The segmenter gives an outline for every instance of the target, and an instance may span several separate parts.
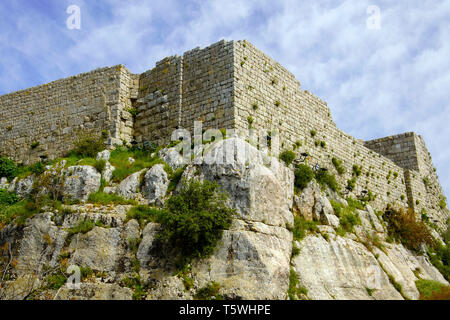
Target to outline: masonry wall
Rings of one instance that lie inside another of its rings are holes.
[[[310,93],[301,89],[300,84],[290,72],[246,41],[237,41],[234,48],[235,90],[236,126],[245,133],[250,127],[257,130],[275,131],[276,127],[280,129],[280,151],[287,150],[292,150],[298,141],[299,147],[295,149],[297,153],[307,152],[312,156],[308,164],[317,164],[328,169],[335,174],[343,189],[347,185],[347,181],[352,178],[353,165],[362,166],[362,175],[356,178],[356,189],[353,195],[359,195],[363,189],[370,190],[376,195],[375,208],[381,210],[388,203],[394,203],[407,207],[407,193],[403,168],[386,158],[364,146],[362,141],[357,140],[338,129],[331,117],[330,111],[326,103]],[[333,156],[341,160],[347,172],[340,176],[332,164]],[[320,146],[321,141],[325,142],[325,147]],[[315,137],[310,133],[315,130]]]
[[[121,132],[125,130],[114,120],[124,107],[125,96],[122,92],[122,75],[129,72],[122,66],[116,66],[96,70],[47,84],[0,96],[0,153],[18,161],[28,163],[38,161],[40,156],[46,155],[50,158],[56,157],[73,148],[75,140],[80,132],[87,134],[100,134],[104,130],[109,131],[112,138],[120,138]],[[37,142],[39,146],[32,148]]]

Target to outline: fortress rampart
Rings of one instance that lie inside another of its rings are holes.
[[[414,207],[417,212],[427,213],[428,217],[440,224],[444,223],[448,213],[438,205],[443,193],[429,154],[422,137],[412,132],[365,142],[355,139],[337,128],[326,103],[314,95],[301,89],[301,85],[288,70],[246,41],[221,41],[203,49],[197,48],[178,56],[172,56],[159,61],[154,68],[139,75],[132,74],[123,65],[100,69],[25,90],[0,96],[0,154],[27,163],[39,160],[39,156],[43,154],[53,158],[73,148],[74,139],[80,134],[108,134],[110,145],[135,140],[139,143],[154,142],[161,144],[169,142],[174,129],[180,127],[193,131],[194,121],[203,121],[203,128],[236,129],[246,138],[250,127],[257,130],[266,130],[269,135],[275,131],[279,132],[281,150],[294,149],[298,152],[308,152],[311,156],[310,162],[327,168],[335,175],[342,186],[347,185],[347,181],[354,178],[356,182],[355,194],[359,194],[363,189],[370,190],[375,195],[374,208],[381,209],[388,203]],[[331,162],[333,158],[341,160],[346,172],[339,175]],[[359,176],[353,175],[353,166],[358,166],[362,172]]]

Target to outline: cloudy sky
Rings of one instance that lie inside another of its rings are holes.
[[[327,101],[338,127],[358,138],[367,140],[414,130],[423,136],[433,156],[433,160],[446,193],[450,196],[450,149],[447,144],[450,137],[450,1],[429,0],[405,1],[348,0],[344,1],[287,1],[220,0],[216,1],[158,0],[147,1],[97,0],[1,0],[0,8],[0,95],[105,66],[124,64],[133,72],[140,73],[153,67],[155,62],[169,55],[178,54],[198,46],[203,47],[222,39],[231,40],[247,39],[294,73],[303,87]],[[70,15],[66,11],[71,4],[80,7],[81,29],[68,29],[66,22]],[[377,19],[376,11],[368,10],[371,5],[379,8],[379,29],[375,28]]]

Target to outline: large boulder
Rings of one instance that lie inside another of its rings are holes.
[[[114,271],[120,254],[120,248],[121,234],[117,228],[106,228],[94,227],[92,230],[85,234],[79,234],[75,235],[70,245],[70,249],[72,253],[70,263],[82,267],[89,267],[94,270],[103,271]]]
[[[63,188],[63,194],[65,199],[78,200],[83,202],[87,201],[90,194],[98,191],[100,187],[101,183],[101,174],[96,171],[96,169],[90,166],[72,166],[63,171],[63,173],[65,176]]]
[[[278,226],[293,225],[293,216],[290,210],[293,200],[293,185],[294,179],[293,172],[279,162],[276,158],[268,157],[250,144],[238,138],[231,138],[220,141],[213,145],[198,163],[193,163],[187,167],[183,176],[188,179],[193,178],[204,179],[217,182],[230,198],[230,205],[237,210],[239,217],[244,220],[262,222],[269,225]]]
[[[293,216],[290,210],[293,199],[293,173],[275,158],[269,157],[241,139],[231,138],[216,143],[207,149],[203,157],[186,168],[184,177],[216,181],[229,196],[229,205],[237,210],[237,215],[232,228],[224,233],[221,243],[212,257],[194,266],[193,270],[200,286],[206,285],[210,281],[216,281],[222,285],[221,293],[230,298],[259,299],[284,299],[289,285],[289,268],[292,245],[292,233],[286,229],[286,225],[293,225]]]
[[[126,199],[136,199],[140,197],[140,193],[141,177],[143,176],[146,169],[145,169],[138,172],[132,174],[126,178],[118,185],[116,189],[116,193]]]
[[[173,147],[175,148],[168,148],[162,149],[158,152],[158,156],[164,161],[174,170],[175,170],[182,167],[186,164],[186,162],[184,158],[177,149],[177,148]]]
[[[105,167],[102,172],[102,176],[104,180],[108,183],[111,181],[113,174],[114,169],[115,171],[115,167],[111,165],[109,161],[107,161],[105,165]]]
[[[320,187],[315,180],[311,180],[308,184],[302,191],[299,195],[294,195],[294,209],[297,214],[301,216],[310,221],[313,220],[314,208],[317,199],[321,196],[321,192]]]
[[[8,181],[6,177],[1,177],[0,180],[0,189],[4,189],[7,190],[9,186],[9,185]]]
[[[110,155],[111,155],[109,150],[106,150],[99,152],[96,157],[96,160],[102,160],[109,161],[110,157]]]
[[[25,198],[29,196],[32,192],[33,188],[33,184],[35,180],[35,176],[31,175],[17,182],[15,186],[15,193],[21,198]]]
[[[150,204],[154,204],[161,205],[164,203],[164,199],[169,183],[168,176],[162,164],[157,164],[147,171],[144,177],[144,184],[142,188],[143,194]]]

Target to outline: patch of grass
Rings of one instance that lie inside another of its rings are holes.
[[[68,233],[69,237],[76,234],[80,233],[84,234],[90,231],[94,228],[95,225],[93,221],[89,219],[83,219],[85,220],[81,220],[78,224],[73,227],[68,229]]]
[[[115,194],[109,194],[102,192],[97,192],[89,195],[88,202],[97,204],[106,205],[112,204],[119,205],[137,205],[137,201],[124,199],[124,198]]]
[[[367,287],[366,286],[366,290],[369,296],[372,296],[373,294],[376,289],[371,289]]]
[[[310,133],[311,137],[315,137],[317,133],[316,130],[310,130]]]
[[[32,218],[35,214],[39,213],[40,208],[35,201],[30,200],[26,199],[19,202],[15,202],[9,205],[6,204],[2,205],[0,203],[0,223],[7,225],[14,221],[18,226],[23,226],[28,218]],[[14,202],[14,196],[5,196],[4,201]]]
[[[180,181],[185,170],[185,167],[181,168],[179,168],[175,170],[169,178],[170,178],[170,181],[167,190],[168,193],[173,191],[176,187]]]
[[[141,227],[145,226],[147,223],[152,222],[158,222],[161,215],[165,214],[164,210],[144,205],[139,205],[130,209],[127,214],[125,223],[126,222],[133,219],[136,219],[139,223]]]
[[[332,159],[332,163],[335,168],[337,171],[339,175],[341,175],[345,173],[345,168],[342,164],[342,160],[338,159],[334,157]]]
[[[420,294],[420,300],[450,300],[450,287],[436,281],[421,279],[415,281],[416,286]]]
[[[359,177],[361,175],[362,171],[362,166],[354,165],[352,167],[352,175],[355,177]]]
[[[165,166],[165,170],[171,172],[171,170],[166,163],[157,156],[157,151],[155,151],[156,155],[154,157],[150,157],[153,150],[129,150],[120,146],[111,152],[110,162],[115,168],[112,174],[112,182],[119,182],[134,173],[146,168],[150,168],[154,165],[158,164],[162,164]],[[134,160],[135,158],[135,162],[131,163],[128,161],[131,156]]]
[[[214,299],[215,300],[224,300],[224,297],[221,295],[219,293],[221,287],[219,283],[215,282],[212,282],[210,283],[204,287],[200,288],[194,296],[195,301],[196,300],[212,300],[213,297]]]
[[[133,294],[132,299],[135,300],[144,300],[147,295],[148,286],[145,284],[143,282],[138,274],[133,275],[135,276],[129,277],[127,276],[122,279],[122,284],[127,287],[133,290]]]
[[[308,293],[307,289],[301,286],[298,278],[297,275],[293,269],[292,267],[290,270],[289,281],[289,283],[288,296],[290,300],[297,300],[301,298],[301,295],[307,295]]]
[[[290,229],[292,229],[293,235],[294,240],[300,241],[300,240],[304,239],[308,231],[311,232],[315,232],[318,230],[317,226],[320,222],[313,221],[309,221],[302,217],[298,216],[294,216],[294,226]]]
[[[285,150],[279,155],[279,159],[283,161],[286,165],[287,166],[288,166],[295,160],[296,156],[295,152],[294,152],[290,150]]]
[[[434,247],[428,246],[427,253],[433,266],[436,267],[446,280],[450,282],[450,244],[447,238],[445,245],[440,244],[439,242],[435,243]]]
[[[67,276],[61,272],[58,272],[58,273],[50,275],[46,277],[46,288],[54,290],[57,290],[63,286],[67,281]]]

